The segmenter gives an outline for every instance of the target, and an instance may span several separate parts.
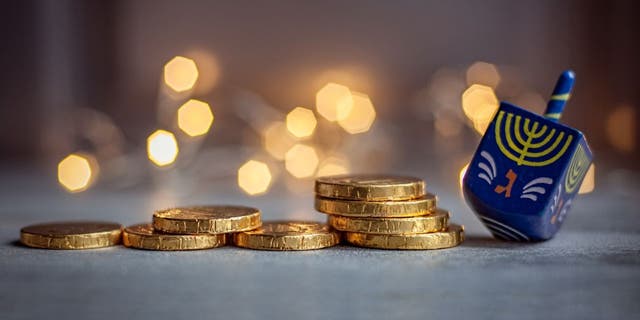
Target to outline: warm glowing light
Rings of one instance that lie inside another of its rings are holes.
[[[58,163],[58,181],[68,192],[80,192],[86,190],[95,179],[95,175],[97,174],[97,164],[92,157],[78,154],[70,154]]]
[[[156,166],[165,166],[174,162],[179,152],[177,141],[173,133],[163,130],[157,130],[147,138],[147,149],[148,157]]]
[[[175,91],[178,92],[183,92],[192,89],[198,78],[199,74],[197,66],[193,60],[180,56],[176,56],[167,63],[164,67],[164,78],[165,84]]]
[[[295,144],[285,155],[285,166],[288,172],[297,178],[313,177],[319,162],[318,156],[313,147],[302,144]]]
[[[275,122],[270,125],[267,128],[264,132],[263,137],[264,146],[267,152],[273,157],[278,160],[284,160],[286,152],[295,144],[295,139],[289,132],[284,122]]]
[[[475,130],[483,135],[499,106],[498,100],[494,92],[490,87],[482,85],[474,84],[464,91],[462,98],[462,105],[464,113],[471,121]]]
[[[298,107],[289,112],[286,118],[286,124],[288,131],[296,137],[301,138],[308,137],[312,135],[317,125],[317,121],[313,111],[302,107]]]
[[[584,194],[592,192],[595,188],[595,164],[592,163],[589,168],[584,178],[580,188],[578,192],[580,194]]]
[[[501,77],[495,65],[485,62],[480,61],[474,63],[467,69],[466,74],[467,85],[478,84],[482,84],[488,86],[492,88],[496,88],[500,82]]]
[[[317,172],[317,176],[329,176],[345,174],[349,173],[349,164],[347,160],[342,158],[334,157],[329,157],[322,162]]]
[[[249,160],[238,169],[237,181],[240,188],[250,195],[255,195],[264,194],[270,187],[272,179],[272,175],[268,166],[262,162],[254,160]]]
[[[629,106],[622,106],[613,110],[608,117],[606,124],[606,131],[609,142],[613,147],[619,151],[629,153],[634,151],[636,147],[636,110]]]
[[[177,119],[179,128],[190,136],[198,136],[206,134],[209,130],[214,120],[214,116],[208,104],[198,100],[190,99],[179,108]]]
[[[325,118],[330,121],[337,121],[345,118],[349,115],[354,103],[351,91],[348,87],[334,83],[329,83],[317,92],[316,97],[316,107],[318,112]]]
[[[366,132],[369,130],[375,119],[376,115],[375,109],[369,97],[365,94],[352,92],[353,105],[347,117],[338,121],[341,127],[350,134],[354,134]]]
[[[461,169],[459,173],[459,184],[461,190],[463,185],[463,180],[469,165],[470,164],[465,164]]]

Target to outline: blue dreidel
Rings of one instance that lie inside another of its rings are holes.
[[[545,113],[546,118],[506,102],[502,102],[480,143],[470,163],[463,180],[463,192],[467,202],[484,224],[496,238],[513,241],[538,241],[550,239],[556,234],[569,210],[593,158],[592,153],[583,135],[580,131],[557,122],[569,97],[574,78],[573,72],[565,71],[559,79]]]

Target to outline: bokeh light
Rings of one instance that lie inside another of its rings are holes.
[[[273,157],[278,160],[284,160],[286,152],[295,144],[295,137],[292,136],[288,130],[284,122],[274,122],[266,128],[263,134],[263,140],[264,146],[267,152]]]
[[[376,117],[376,111],[369,97],[365,94],[354,92],[352,94],[353,104],[349,114],[344,118],[338,120],[339,125],[346,131],[351,134],[363,133],[369,131]]]
[[[630,153],[634,151],[636,147],[636,111],[630,106],[624,105],[614,109],[609,115],[606,122],[606,132],[609,143],[617,150],[626,153]]]
[[[349,115],[354,103],[351,91],[348,87],[334,83],[329,83],[319,90],[316,95],[316,106],[318,113],[328,120],[334,122],[345,118]]]
[[[295,136],[295,137],[302,138],[311,136],[315,130],[317,125],[317,121],[313,111],[302,107],[297,107],[287,114],[286,119],[286,126],[289,132]]]
[[[178,143],[173,133],[163,130],[157,130],[147,138],[147,152],[149,160],[157,166],[166,166],[174,162],[179,152]]]
[[[178,109],[177,118],[179,128],[189,136],[198,136],[206,134],[209,130],[214,120],[214,116],[208,104],[202,101],[190,99]]]
[[[592,163],[587,171],[584,179],[578,192],[580,194],[584,194],[592,192],[595,188],[595,164]]]
[[[238,185],[243,191],[250,195],[257,195],[264,194],[270,187],[272,180],[272,174],[267,164],[256,160],[249,160],[238,169],[237,177]]]
[[[499,106],[498,100],[492,88],[484,85],[474,84],[464,91],[462,98],[462,105],[464,113],[468,117],[476,131],[483,135]]]
[[[177,92],[183,92],[192,89],[196,83],[199,75],[198,69],[194,61],[185,57],[180,56],[176,56],[164,65],[164,81],[167,86]]]
[[[467,85],[480,84],[488,86],[495,89],[498,85],[500,83],[501,77],[496,66],[490,63],[479,61],[474,63],[467,69],[466,74]]]
[[[349,174],[349,164],[347,160],[343,158],[339,157],[330,157],[324,160],[323,160],[319,167],[317,174],[318,177],[325,176],[329,176],[345,174]]]
[[[91,156],[78,154],[73,153],[69,155],[59,162],[58,167],[58,182],[68,191],[74,193],[86,190],[95,180],[98,171],[97,162]]]
[[[285,168],[290,174],[297,178],[304,178],[313,176],[319,163],[319,158],[314,148],[310,146],[302,144],[295,144],[285,155]]]

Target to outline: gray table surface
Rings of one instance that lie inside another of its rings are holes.
[[[438,189],[441,205],[453,210],[453,220],[467,227],[467,240],[458,248],[433,251],[391,251],[362,249],[345,246],[306,252],[262,252],[229,247],[211,250],[186,252],[156,252],[127,249],[122,247],[80,251],[54,251],[26,248],[17,243],[20,228],[31,223],[73,219],[100,219],[130,224],[149,220],[153,208],[174,205],[210,203],[235,203],[257,206],[264,211],[264,219],[289,218],[323,219],[322,215],[312,212],[312,194],[294,196],[277,191],[263,197],[249,198],[229,186],[234,180],[222,181],[199,192],[177,195],[155,188],[120,191],[94,189],[75,195],[66,194],[45,178],[26,173],[3,173],[0,198],[0,319],[72,318],[77,319],[119,319],[146,318],[167,319],[201,318],[264,319],[299,318],[310,319],[435,318],[540,319],[576,318],[583,319],[640,319],[640,241],[638,188],[630,191],[604,186],[577,201],[560,233],[551,241],[533,244],[507,243],[493,240],[467,207],[454,187]]]

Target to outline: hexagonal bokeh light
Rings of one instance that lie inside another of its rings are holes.
[[[208,104],[202,101],[190,99],[179,108],[177,114],[177,119],[179,128],[188,135],[193,137],[206,134],[209,130],[214,120],[214,116]]]
[[[353,105],[353,98],[350,90],[348,87],[334,83],[329,83],[319,90],[316,95],[316,108],[320,115],[332,122],[346,118],[349,114]]]
[[[272,175],[270,169],[265,163],[255,160],[249,160],[238,169],[237,179],[239,187],[249,195],[255,195],[264,194],[270,187],[272,179]]]
[[[304,178],[313,176],[319,163],[319,158],[314,148],[310,146],[302,144],[295,144],[285,155],[285,169],[296,178]]]
[[[462,105],[464,113],[471,121],[475,130],[483,135],[499,106],[499,102],[492,88],[484,85],[474,84],[464,91],[462,98]]]
[[[173,133],[165,130],[157,130],[147,138],[147,152],[149,160],[156,165],[160,167],[169,165],[173,163],[177,157],[179,150],[177,141]]]
[[[346,131],[351,134],[363,133],[369,131],[376,117],[376,111],[369,97],[365,94],[353,92],[352,94],[353,100],[353,106],[350,112],[345,118],[338,120],[339,125]]]
[[[87,189],[95,179],[97,172],[97,165],[94,159],[89,156],[74,153],[69,155],[59,162],[57,169],[58,181],[67,191],[74,193],[83,191]]]
[[[194,61],[188,58],[180,56],[176,56],[164,65],[164,81],[167,86],[177,92],[183,92],[192,89],[196,83],[199,75],[198,69]]]
[[[306,108],[301,107],[297,107],[287,114],[286,119],[286,124],[288,131],[296,137],[303,138],[311,136],[315,130],[317,125],[317,121],[313,111]]]

